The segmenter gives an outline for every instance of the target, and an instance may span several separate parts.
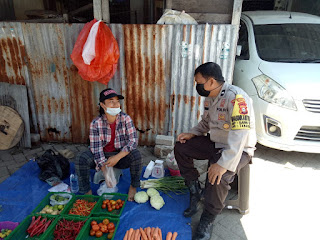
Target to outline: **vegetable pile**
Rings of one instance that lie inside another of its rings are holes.
[[[3,239],[7,237],[8,235],[9,237],[9,235],[12,231],[13,230],[5,229],[1,229],[0,234],[0,239]]]
[[[93,221],[89,224],[91,224],[90,236],[95,236],[99,238],[99,237],[103,236],[104,233],[108,233],[107,237],[108,239],[112,239],[115,229],[115,224],[112,222],[107,218],[105,218],[101,223],[97,223],[97,221]]]
[[[57,224],[55,228],[54,235],[54,240],[75,240],[80,231],[83,226],[85,222],[86,221],[80,221],[76,222],[71,220],[61,219]]]
[[[38,236],[44,233],[50,225],[52,221],[53,220],[49,220],[46,218],[39,216],[37,218],[34,216],[33,215],[32,220],[27,230],[27,234],[28,233],[30,237]]]
[[[138,203],[144,203],[148,201],[148,200],[150,196],[150,202],[151,206],[157,210],[159,210],[163,207],[165,203],[163,199],[157,190],[153,188],[150,188],[146,191],[148,192],[141,191],[136,193],[134,197],[134,200]]]
[[[107,199],[105,200],[104,200],[101,207],[102,209],[106,209],[107,207],[108,212],[111,212],[116,209],[117,210],[121,209],[123,206],[125,202],[126,201],[120,200],[122,199],[112,200]]]
[[[135,230],[132,228],[128,229],[123,239],[124,240],[163,240],[162,236],[162,232],[160,228],[159,227],[153,228],[155,227],[148,227],[144,228],[144,229],[140,227],[140,228]],[[171,233],[173,232],[168,232],[165,240],[176,240],[178,234],[177,232]]]
[[[169,177],[165,177],[157,179],[140,180],[140,186],[142,189],[151,188],[158,189],[156,190],[161,191],[170,196],[170,195],[167,193],[172,192],[178,195],[179,195],[187,193],[187,186],[185,185],[184,178],[180,176],[167,176]]]
[[[65,206],[66,205],[55,205],[53,206],[47,205],[38,213],[43,214],[59,215],[61,213]]]
[[[91,202],[81,199],[77,199],[73,205],[74,206],[70,209],[69,214],[72,215],[88,216],[94,207],[96,203],[97,202]]]

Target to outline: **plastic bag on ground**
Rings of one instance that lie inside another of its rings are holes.
[[[118,187],[116,186],[112,188],[110,188],[106,185],[105,181],[103,182],[102,182],[98,190],[97,189],[97,193],[100,197],[103,193],[111,193],[118,192]]]
[[[170,9],[166,9],[164,13],[158,21],[157,24],[198,24],[196,20],[188,14],[183,11],[182,12]]]
[[[89,35],[91,29],[94,24],[98,22],[95,19],[85,25],[79,35],[74,46],[71,56],[71,58],[74,64],[78,69],[79,75],[84,79],[90,81],[97,81],[106,85],[113,76],[116,70],[119,57],[119,49],[118,44],[111,31],[107,25],[102,22],[98,23],[98,30],[95,39],[95,56],[88,66],[84,61],[82,54]]]

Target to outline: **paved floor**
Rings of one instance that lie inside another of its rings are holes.
[[[229,210],[225,209],[216,219],[211,240],[236,240],[240,239],[261,240],[293,240],[297,239],[320,240],[320,232],[319,223],[320,209],[318,205],[320,197],[320,154],[312,154],[293,152],[286,152],[271,149],[258,145],[251,167],[250,186],[250,212],[246,215],[240,215],[237,210]],[[76,153],[86,148],[86,146],[78,144],[50,144],[46,143],[29,149],[23,149],[15,148],[5,151],[0,151],[0,183],[16,171],[31,158],[41,155],[46,149],[51,148],[58,151],[65,149],[69,149]],[[157,159],[153,154],[153,148],[149,147],[139,147],[146,165],[151,160]],[[201,161],[196,165],[202,173],[206,167],[206,161]],[[192,226],[193,230],[199,221],[200,213],[192,218]]]

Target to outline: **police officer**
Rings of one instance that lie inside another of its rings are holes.
[[[199,173],[194,166],[193,160],[208,159],[208,172],[204,192],[204,210],[201,216],[199,224],[194,234],[193,240],[209,240],[211,235],[214,220],[224,207],[224,203],[230,188],[229,184],[233,181],[236,173],[239,173],[240,169],[250,162],[255,150],[256,140],[255,126],[253,109],[250,97],[240,88],[225,82],[219,65],[213,62],[209,62],[199,66],[195,71],[196,90],[200,96],[206,97],[204,103],[204,111],[201,121],[187,133],[181,133],[178,137],[178,141],[175,146],[175,157],[178,163],[180,171],[190,191],[190,206],[184,212],[185,217],[191,217],[197,212],[201,195],[201,189],[198,181]]]

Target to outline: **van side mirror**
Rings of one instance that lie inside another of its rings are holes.
[[[239,56],[241,55],[242,45],[237,45],[236,51],[236,55]]]

